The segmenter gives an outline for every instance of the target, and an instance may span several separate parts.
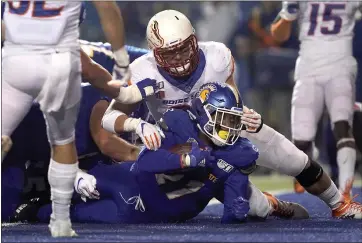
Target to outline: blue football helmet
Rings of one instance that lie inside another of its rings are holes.
[[[195,98],[192,102],[190,111],[190,115],[197,123],[200,130],[211,139],[214,144],[218,146],[233,145],[238,139],[242,129],[241,118],[243,114],[243,102],[237,91],[229,85],[216,83],[208,83],[201,86]]]

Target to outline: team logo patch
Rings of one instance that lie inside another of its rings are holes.
[[[217,164],[218,168],[223,170],[224,171],[228,173],[232,171],[234,168],[234,167],[225,161],[221,159],[220,158],[217,162]]]
[[[197,95],[201,100],[203,103],[208,97],[210,92],[216,91],[217,89],[216,85],[212,84],[206,84],[204,85],[203,85],[200,89],[199,93]]]

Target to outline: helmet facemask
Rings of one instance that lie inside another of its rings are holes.
[[[205,104],[204,108],[209,119],[207,123],[203,126],[203,130],[206,134],[212,141],[215,145],[219,146],[232,145],[238,140],[242,128],[241,121],[242,113],[243,115],[242,109],[236,107],[230,108],[232,109],[218,108],[211,104]]]
[[[172,76],[177,77],[184,77],[190,75],[197,67],[199,60],[199,50],[197,41],[196,36],[193,34],[188,37],[188,38],[181,42],[177,44],[173,45],[168,47],[156,48],[153,50],[154,54],[157,64],[161,67],[168,73]]]

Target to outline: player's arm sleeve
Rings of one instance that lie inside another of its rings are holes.
[[[153,151],[146,149],[142,151],[141,152],[137,161],[138,168],[140,171],[156,173],[161,173],[174,170],[181,169],[182,169],[181,157],[182,156],[177,154],[169,152],[168,150],[164,149],[161,148],[156,151]]]
[[[247,216],[249,209],[249,203],[247,199],[248,197],[248,176],[244,175],[238,171],[234,171],[227,179],[224,184],[224,196],[223,200],[224,206],[223,216],[222,217],[221,222],[225,224],[235,223],[239,223],[245,220]]]
[[[1,42],[3,46],[3,42],[5,41],[5,25],[2,19],[1,22]]]

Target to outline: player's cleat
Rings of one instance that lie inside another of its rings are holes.
[[[294,182],[294,191],[299,194],[304,193],[305,191],[304,187],[296,180],[294,178],[293,184]]]
[[[267,198],[272,207],[272,212],[268,215],[272,216],[289,219],[305,219],[309,218],[309,214],[307,210],[302,206],[296,203],[289,202],[277,199],[276,197],[266,192],[262,192],[267,196]]]
[[[51,233],[52,237],[74,237],[78,236],[74,230],[73,231],[72,226],[70,220],[56,220],[51,216],[50,222],[49,226],[48,226]]]
[[[3,160],[6,155],[10,150],[12,146],[12,141],[10,137],[5,135],[4,134],[1,138],[1,161],[3,161]]]
[[[353,198],[347,197],[349,198],[344,198],[344,200],[339,207],[333,210],[332,212],[332,216],[336,218],[347,219],[362,219],[362,204],[358,202],[353,201],[353,199],[357,196],[356,194]]]

